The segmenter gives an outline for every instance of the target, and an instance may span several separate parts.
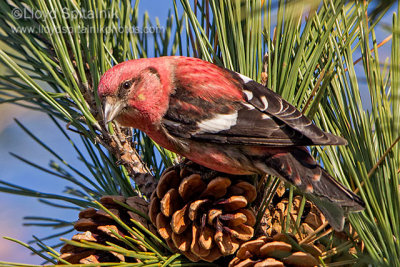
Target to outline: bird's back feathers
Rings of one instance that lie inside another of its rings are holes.
[[[282,146],[338,145],[347,144],[346,140],[321,130],[293,106],[283,99],[277,94],[258,83],[247,77],[236,73],[196,59],[188,61],[176,61],[176,75],[170,97],[169,109],[164,116],[162,122],[170,134],[177,137],[190,138],[203,142],[239,145]],[[199,72],[193,73],[194,64]],[[214,80],[210,78],[216,76]]]

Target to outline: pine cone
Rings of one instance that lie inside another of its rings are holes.
[[[299,227],[294,226],[295,222],[297,221],[302,199],[302,196],[297,195],[293,198],[291,211],[289,216],[290,220],[289,229],[289,233],[294,233],[297,240],[307,246],[317,247],[322,252],[324,263],[333,263],[348,262],[355,261],[354,255],[357,251],[363,249],[363,244],[354,242],[355,246],[349,249],[341,250],[335,248],[346,242],[353,240],[357,235],[349,224],[345,224],[345,232],[334,232],[327,222],[325,217],[313,203],[307,200],[305,204],[303,212],[300,219]],[[286,224],[288,217],[289,202],[288,197],[288,191],[281,185],[278,190],[262,219],[261,224],[262,233],[257,233],[271,237],[283,233],[283,228]],[[346,266],[344,264],[340,266]]]
[[[254,232],[255,216],[252,210],[245,207],[256,198],[256,188],[249,183],[236,178],[238,177],[209,170],[192,163],[187,163],[166,170],[162,175],[156,190],[152,195],[149,214],[160,235],[165,239],[170,248],[183,254],[192,261],[204,260],[212,262],[220,257],[232,254],[238,249],[240,244],[252,238]]]
[[[79,213],[79,220],[73,225],[76,230],[84,233],[75,234],[71,239],[75,241],[85,240],[105,245],[107,241],[122,247],[127,248],[126,244],[121,241],[118,236],[114,235],[111,230],[115,231],[121,236],[129,236],[135,238],[129,234],[126,230],[113,220],[113,218],[103,210],[97,210],[94,208],[87,208]],[[145,219],[139,215],[113,201],[116,200],[123,203],[146,215],[148,211],[148,202],[137,196],[126,198],[122,196],[105,196],[100,199],[100,203],[129,226],[133,226],[131,219],[135,220],[147,228],[156,232],[153,226]],[[74,246],[66,243],[60,250],[61,254],[60,258],[74,264],[82,263],[81,264],[109,262],[138,262],[133,258],[128,258],[123,255],[113,252],[83,248]],[[142,251],[146,251],[145,247],[138,245],[138,250]]]
[[[262,228],[267,236],[272,236],[279,233],[282,233],[282,226],[286,224],[286,220],[288,219],[288,208],[289,201],[287,197],[280,191],[274,198],[274,199],[263,217],[262,224]],[[311,202],[307,200],[305,205],[304,210],[300,219],[300,228],[299,226],[300,233],[296,233],[296,237],[300,240],[313,232],[317,229],[326,224],[326,220],[324,216],[315,205]],[[302,199],[302,196],[297,196],[293,197],[292,208],[290,214],[290,223],[292,226],[297,219]],[[290,227],[293,229],[295,227]]]
[[[318,259],[322,254],[321,250],[314,245],[306,244],[299,244],[294,236],[282,234],[278,234],[270,238],[264,236],[257,239],[249,241],[241,245],[234,259],[229,263],[229,267],[262,267],[266,266],[281,267],[287,266],[298,267],[310,267],[318,265],[319,263]]]

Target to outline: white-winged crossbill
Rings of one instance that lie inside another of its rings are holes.
[[[98,92],[103,102],[105,123],[115,119],[122,125],[136,128],[144,132],[162,147],[177,153],[199,164],[218,171],[239,175],[256,174],[272,174],[296,186],[319,207],[333,228],[339,231],[343,229],[344,217],[347,213],[363,210],[364,204],[361,199],[334,179],[314,160],[305,147],[312,145],[347,145],[346,139],[322,131],[300,112],[277,94],[248,77],[199,59],[184,57],[161,57],[155,58],[132,60],[116,65],[105,73],[100,80]]]

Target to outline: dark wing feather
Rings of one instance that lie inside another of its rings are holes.
[[[303,144],[306,145],[347,145],[347,140],[329,133],[324,132],[320,129],[298,110],[282,98],[282,97],[258,83],[244,76],[233,73],[232,75],[238,79],[243,80],[242,84],[243,92],[245,92],[247,102],[253,106],[259,111],[270,116],[283,123],[292,130],[297,131],[293,138],[299,141],[303,139],[306,141],[311,141],[311,144]],[[249,95],[252,96],[250,99]]]
[[[226,144],[238,144],[273,146],[335,145],[345,144],[347,140],[322,131],[296,109],[277,94],[248,78],[237,73],[222,69],[217,69],[223,74],[218,82],[205,78],[201,86],[214,93],[223,89],[220,84],[229,84],[241,92],[242,99],[235,99],[222,97],[209,99],[197,95],[195,88],[200,83],[194,84],[183,79],[175,81],[176,85],[175,91],[170,97],[170,106],[162,121],[164,127],[169,134],[176,137],[187,138],[194,140]]]

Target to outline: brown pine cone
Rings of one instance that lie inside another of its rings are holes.
[[[354,247],[343,250],[336,249],[348,241],[351,246],[351,240],[354,240],[357,235],[349,224],[345,224],[345,232],[334,232],[328,224],[324,216],[314,204],[307,200],[305,204],[303,212],[300,219],[299,227],[295,226],[295,223],[298,219],[298,215],[303,197],[298,195],[293,198],[291,211],[289,216],[290,220],[288,232],[294,234],[296,239],[303,244],[307,246],[316,246],[321,250],[323,259],[325,263],[335,263],[356,261],[354,255],[358,250],[363,250],[363,245],[354,241]],[[288,217],[289,203],[287,190],[282,185],[278,190],[262,219],[261,224],[262,234],[271,237],[283,233]],[[344,263],[340,266],[349,266]]]
[[[264,233],[268,236],[272,236],[276,234],[282,233],[283,229],[281,228],[285,225],[288,218],[289,202],[286,192],[282,185],[278,190],[262,219],[261,227]],[[328,228],[327,221],[324,216],[314,204],[307,200],[305,204],[304,210],[301,216],[299,229],[301,233],[296,233],[296,238],[302,240],[317,229],[324,226]],[[296,222],[302,199],[302,196],[298,195],[293,198],[291,211],[289,216],[290,220],[290,229],[295,230],[294,223]]]
[[[162,175],[156,190],[152,195],[149,214],[160,235],[165,239],[170,248],[183,254],[192,261],[204,260],[212,262],[222,256],[233,254],[238,249],[240,244],[252,238],[254,232],[255,216],[252,210],[246,206],[256,198],[256,188],[248,182],[238,180],[236,175],[235,180],[231,180],[232,176],[202,168],[201,175],[194,170],[193,163],[179,165],[165,171]]]
[[[107,241],[122,247],[127,248],[126,244],[121,241],[119,237],[113,234],[112,230],[122,236],[129,236],[135,238],[115,221],[111,216],[104,211],[93,208],[87,208],[79,213],[79,220],[74,224],[74,228],[82,233],[75,234],[72,238],[73,241],[77,241],[84,240],[99,243],[105,246]],[[122,196],[105,196],[100,199],[100,203],[125,223],[129,226],[134,226],[130,219],[133,219],[140,223],[148,229],[156,232],[153,226],[145,218],[118,204],[114,200],[121,202],[144,214],[148,214],[148,202],[137,196],[126,198]],[[81,264],[109,262],[138,262],[133,258],[128,258],[123,255],[113,252],[83,248],[74,246],[70,244],[66,244],[60,249],[61,254],[60,258],[72,264]],[[145,247],[139,244],[137,249],[141,251],[146,251]]]
[[[257,239],[249,241],[241,245],[236,254],[236,257],[229,263],[229,267],[264,267],[268,266],[275,267],[282,267],[286,266],[299,267],[311,267],[319,264],[318,258],[323,254],[320,249],[314,245],[306,244],[299,244],[294,236],[282,234],[278,234],[270,238],[264,236]]]

